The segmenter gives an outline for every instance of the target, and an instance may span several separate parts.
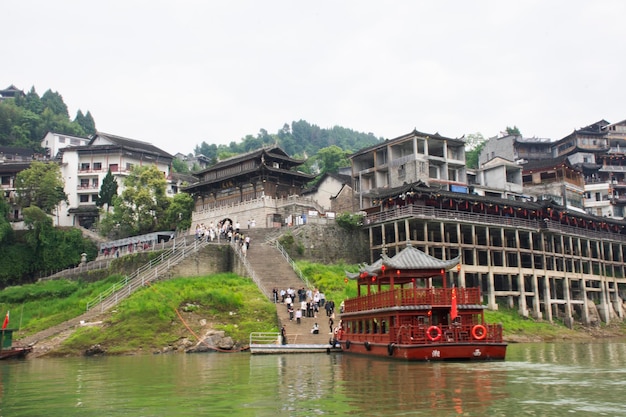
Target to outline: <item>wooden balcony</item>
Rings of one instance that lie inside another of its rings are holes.
[[[376,309],[397,307],[414,306],[449,307],[451,304],[452,288],[398,288],[393,290],[382,291],[378,293],[363,296],[345,300],[344,313],[351,313]],[[481,305],[481,297],[479,288],[456,288],[457,302],[457,306],[466,305]]]

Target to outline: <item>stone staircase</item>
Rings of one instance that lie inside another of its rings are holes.
[[[275,229],[251,229],[242,231],[251,237],[250,248],[247,252],[247,259],[255,274],[265,288],[271,292],[274,287],[279,291],[290,287],[296,290],[306,286],[293,269],[290,264],[272,242],[277,236]],[[281,304],[280,299],[276,306],[280,326],[285,325],[287,334],[287,340],[289,344],[328,344],[330,338],[328,320],[325,310],[321,309],[317,318],[309,318],[303,317],[298,325],[295,319],[290,322],[286,304]],[[320,334],[311,334],[310,331],[316,321],[320,328]],[[293,308],[300,308],[300,303],[296,300]]]

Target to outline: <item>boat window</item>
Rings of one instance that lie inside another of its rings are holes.
[[[377,334],[378,332],[378,323],[377,319],[373,319],[372,328],[372,332],[373,334]]]
[[[386,334],[387,332],[386,321],[384,320],[382,320],[381,325],[381,332],[382,334]]]

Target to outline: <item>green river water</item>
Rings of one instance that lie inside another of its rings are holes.
[[[227,354],[180,354],[145,356],[37,359],[0,362],[0,416],[47,416],[356,416],[626,416],[626,339],[591,343],[513,344],[508,347],[507,360],[502,362],[412,363],[339,354],[302,354],[253,356],[247,353]]]

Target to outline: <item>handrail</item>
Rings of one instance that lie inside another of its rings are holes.
[[[244,266],[248,274],[253,281],[268,299],[268,300],[272,300],[273,296],[272,292],[268,291],[262,283],[256,274],[246,257],[242,253],[240,249],[237,244],[233,242],[231,245],[234,251],[237,255]]]
[[[192,247],[188,248],[186,244],[181,248],[180,246],[174,246],[170,249],[164,252],[157,258],[152,260],[110,287],[91,300],[87,302],[86,311],[88,311],[99,305],[102,312],[113,306],[139,288],[159,277],[159,267],[165,264],[161,271],[166,270],[177,264],[189,255],[196,252],[200,249],[208,244],[207,240],[195,240]]]
[[[249,343],[250,345],[257,344],[281,344],[281,333],[277,332],[250,332]]]
[[[282,255],[289,263],[294,271],[298,276],[305,284],[307,289],[312,287],[306,277],[295,263],[290,257],[286,250],[284,248],[278,241],[274,241],[273,243]]]

